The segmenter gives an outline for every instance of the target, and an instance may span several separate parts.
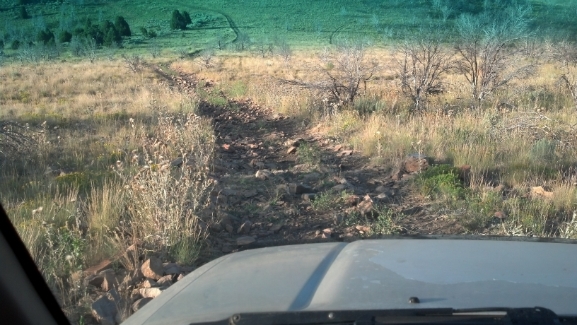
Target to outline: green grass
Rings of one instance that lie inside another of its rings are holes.
[[[302,164],[306,164],[310,166],[314,166],[318,165],[321,161],[321,156],[319,148],[312,144],[304,142],[299,145],[297,149],[298,163]]]
[[[0,27],[0,35],[17,35],[22,30],[26,34],[34,36],[42,22],[57,35],[60,26],[66,26],[71,31],[89,17],[96,23],[107,19],[113,21],[118,14],[124,16],[131,27],[132,36],[124,40],[121,52],[148,54],[152,47],[170,51],[185,48],[188,53],[209,49],[221,48],[236,38],[235,31],[228,25],[227,16],[238,26],[239,32],[248,35],[249,39],[274,41],[280,39],[286,40],[294,48],[325,46],[343,39],[357,39],[385,45],[402,40],[407,36],[425,30],[432,22],[439,24],[447,30],[451,30],[453,22],[460,13],[478,14],[481,10],[483,1],[462,1],[439,2],[451,8],[449,16],[444,17],[440,7],[435,7],[431,1],[418,0],[408,1],[369,1],[353,2],[342,0],[312,2],[304,0],[282,1],[242,1],[236,2],[217,0],[209,2],[197,0],[185,2],[171,0],[159,2],[150,0],[139,1],[133,0],[101,3],[85,0],[84,5],[67,3],[61,4],[52,3],[29,5],[28,10],[33,19],[15,19],[13,1],[4,1],[3,7],[9,9],[0,12],[0,20],[8,23]],[[532,6],[531,27],[542,35],[557,37],[568,36],[574,38],[577,30],[573,22],[576,5],[568,1],[553,1],[548,4],[540,0],[529,0]],[[170,31],[171,12],[176,9],[189,11],[193,22],[192,27],[184,31]],[[151,39],[141,33],[141,27],[154,32],[158,35]],[[14,57],[23,50],[12,50],[5,46],[7,57]],[[490,3],[489,10],[500,11],[500,2]],[[5,37],[4,44],[9,44],[11,37]],[[201,19],[205,23],[193,24]],[[109,49],[99,51],[104,53]]]
[[[435,199],[454,200],[464,198],[465,192],[462,182],[459,178],[458,169],[449,165],[442,164],[430,167],[419,175],[416,180],[416,183],[422,195]]]

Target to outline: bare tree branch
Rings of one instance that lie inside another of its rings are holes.
[[[400,48],[400,54],[401,58],[396,63],[401,81],[401,89],[404,95],[411,98],[415,106],[415,110],[421,110],[426,103],[429,95],[437,94],[443,91],[442,77],[451,69],[451,61],[452,55],[444,49],[441,42],[441,38],[430,35],[423,38],[406,41]],[[425,33],[420,34],[425,35]]]

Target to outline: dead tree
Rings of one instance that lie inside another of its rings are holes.
[[[334,100],[348,104],[353,103],[359,92],[361,84],[366,85],[366,82],[370,80],[378,68],[377,62],[369,60],[365,57],[366,51],[366,47],[362,44],[356,44],[349,42],[344,42],[335,49],[325,51],[321,57],[323,64],[321,70],[326,79],[320,83],[319,87],[324,89],[330,93]]]
[[[418,111],[425,107],[429,95],[438,94],[443,91],[443,76],[450,70],[452,54],[443,46],[441,38],[431,35],[419,39],[407,40],[400,48],[400,55],[396,62],[401,84],[401,89],[404,95],[410,98],[414,105],[415,110]]]

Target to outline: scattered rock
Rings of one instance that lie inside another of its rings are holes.
[[[274,232],[272,233],[277,233],[283,226],[283,224],[281,223],[277,224],[276,224],[272,226],[271,225],[270,231]]]
[[[402,168],[405,173],[413,173],[422,171],[426,170],[429,166],[429,164],[428,157],[418,154],[413,154],[404,160],[402,164]]]
[[[103,277],[103,281],[101,285],[102,290],[104,291],[108,291],[118,286],[118,283],[116,277],[115,271],[112,269],[108,269],[100,272],[99,275]]]
[[[494,217],[498,219],[502,220],[506,219],[506,214],[502,211],[498,211],[494,213]]]
[[[370,231],[370,227],[366,226],[357,225],[356,227],[355,225],[355,229],[359,231],[361,233],[369,233]]]
[[[327,229],[323,229],[321,234],[321,238],[330,238],[332,233],[332,229],[330,228],[325,228]]]
[[[288,187],[290,194],[294,195],[298,195],[308,193],[312,193],[314,192],[312,188],[302,184],[291,183],[287,185],[289,186]]]
[[[248,220],[245,220],[237,230],[237,233],[240,234],[248,234],[251,228],[252,224],[252,222]]]
[[[256,159],[252,159],[250,163],[249,164],[251,167],[256,168],[262,169],[265,168],[265,163],[261,161],[257,161]]]
[[[391,174],[391,178],[394,180],[400,180],[402,177],[404,173],[402,168],[397,168],[393,170]]]
[[[164,274],[169,274],[171,275],[175,274],[179,274],[181,271],[181,269],[179,265],[175,263],[167,263],[163,266],[164,270]]]
[[[181,157],[179,157],[171,161],[170,165],[173,167],[181,167],[183,163],[183,158]]]
[[[379,203],[387,203],[392,201],[392,198],[388,195],[384,193],[380,193],[375,197],[375,201],[377,201]]]
[[[92,303],[91,307],[91,311],[93,316],[99,323],[107,325],[116,325],[116,317],[118,313],[117,307],[115,301],[110,299],[108,295],[101,295],[97,300]]]
[[[532,187],[531,190],[531,196],[534,197],[540,197],[549,199],[553,198],[553,192],[547,191],[541,186],[536,186],[538,187]]]
[[[295,146],[291,147],[287,150],[287,154],[291,154],[296,153],[297,149],[297,147],[293,147]]]
[[[133,303],[131,309],[132,307],[133,312],[135,312],[142,308],[143,307],[154,298],[142,298],[140,299],[139,299]]]
[[[302,194],[301,197],[302,198],[304,202],[309,202],[314,201],[314,200],[316,196],[314,193],[304,193],[306,194]]]
[[[154,287],[152,288],[141,288],[139,291],[143,298],[154,298],[158,296],[162,293],[163,289],[158,287]]]
[[[338,213],[334,215],[334,221],[335,225],[339,225],[343,222],[345,217],[344,216],[343,214]]]
[[[210,225],[210,229],[215,232],[221,232],[223,228],[221,224],[222,223],[211,223]]]
[[[250,236],[244,236],[236,239],[236,244],[239,246],[248,245],[256,241],[256,240],[254,237]]]
[[[266,170],[263,169],[256,172],[255,177],[259,179],[264,180],[269,179],[271,176],[272,175],[270,171]]]
[[[300,146],[301,144],[305,142],[306,141],[302,138],[298,138],[296,139],[287,141],[285,144],[288,147],[295,147],[295,148]]]
[[[333,151],[336,152],[340,151],[341,150],[343,146],[340,144],[339,145],[335,145],[333,148]]]
[[[349,156],[353,154],[353,151],[351,150],[343,150],[339,152],[335,155],[338,157],[340,157]]]
[[[460,180],[466,184],[468,184],[470,180],[471,168],[471,166],[469,165],[463,165],[459,167],[458,168],[458,175]]]
[[[158,286],[157,282],[155,280],[151,279],[147,279],[143,281],[142,286],[144,288],[150,288]]]
[[[244,191],[243,196],[246,198],[250,198],[255,196],[259,194],[258,193],[257,190],[253,189],[249,190]]]
[[[344,184],[339,184],[332,187],[331,190],[335,192],[341,192],[346,190],[350,188],[348,185]]]
[[[302,181],[306,183],[310,183],[317,182],[321,177],[320,173],[312,172],[305,175],[304,176],[302,180]]]
[[[290,195],[290,189],[288,185],[286,184],[278,184],[276,188],[276,195],[280,197],[286,196]]]
[[[95,275],[102,271],[103,270],[110,268],[112,264],[112,261],[107,259],[100,262],[100,263],[85,270],[84,273],[86,275]]]
[[[357,206],[358,202],[359,204],[361,200],[359,196],[353,195],[349,195],[349,196],[345,198],[345,204],[349,206]]]
[[[145,261],[141,267],[142,274],[147,278],[158,280],[159,279],[163,276],[164,269],[163,268],[162,263],[159,259],[155,257],[151,257]]]
[[[164,276],[160,278],[157,282],[158,286],[163,287],[167,287],[171,285],[172,285],[172,275],[169,274],[169,275]]]
[[[363,215],[368,216],[372,216],[372,215],[374,211],[373,201],[368,195],[364,197],[364,200],[357,205],[357,210]]]

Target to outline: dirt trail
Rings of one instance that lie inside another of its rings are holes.
[[[430,214],[418,199],[411,196],[408,184],[410,177],[394,177],[391,169],[383,166],[371,166],[366,158],[342,145],[324,137],[313,129],[303,128],[295,119],[277,114],[248,100],[236,101],[227,98],[228,105],[216,106],[202,101],[199,108],[200,114],[212,120],[217,138],[217,152],[212,177],[218,182],[211,194],[211,205],[206,214],[212,216],[209,241],[214,256],[248,247],[317,241],[344,240],[379,236],[383,234],[413,235],[462,233],[460,226],[445,217]],[[192,75],[176,72],[168,77],[170,85],[192,95],[199,83]],[[203,91],[226,98],[225,94],[218,92],[211,81],[203,81]]]

